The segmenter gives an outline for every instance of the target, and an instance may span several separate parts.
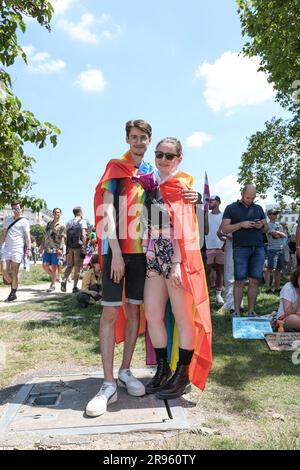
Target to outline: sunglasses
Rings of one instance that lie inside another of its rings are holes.
[[[167,159],[165,160],[171,161],[175,158],[179,156],[176,154],[160,152],[161,151],[155,151],[155,157],[158,159],[163,159],[164,156]]]

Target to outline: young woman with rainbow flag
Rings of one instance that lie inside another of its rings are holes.
[[[156,147],[155,156],[155,163],[158,170],[158,186],[149,192],[145,203],[147,218],[144,242],[147,264],[147,274],[144,291],[144,305],[149,334],[156,354],[158,364],[156,374],[146,387],[146,393],[156,393],[157,398],[162,399],[178,398],[190,389],[190,382],[203,390],[212,364],[211,339],[212,331],[207,286],[199,245],[197,221],[194,206],[183,201],[181,196],[182,190],[192,188],[194,179],[191,175],[177,169],[183,158],[180,140],[171,137],[161,140]],[[175,319],[171,328],[167,328],[166,324],[170,325],[170,320],[165,318],[168,299]],[[168,342],[168,335],[172,340],[172,347]],[[175,370],[173,375],[171,369]]]

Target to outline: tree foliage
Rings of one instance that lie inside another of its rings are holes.
[[[239,182],[244,183],[250,182],[256,184],[258,191],[264,196],[269,188],[275,188],[275,197],[277,201],[282,203],[283,197],[287,195],[295,199],[300,197],[300,176],[299,172],[300,158],[300,15],[300,0],[237,0],[243,35],[248,37],[248,42],[244,45],[243,52],[248,57],[258,56],[260,60],[260,70],[267,73],[269,82],[273,84],[278,102],[291,113],[291,118],[285,121],[274,118],[265,123],[265,129],[252,135],[249,140],[248,148],[242,156],[242,163],[239,174]]]
[[[285,107],[289,106],[295,109],[295,86],[300,90],[300,83],[295,85],[295,81],[300,81],[300,0],[237,0],[241,21],[243,35],[251,38],[244,46],[243,51],[248,57],[259,56],[261,63],[260,69],[268,74],[268,78],[277,92],[277,100]]]
[[[18,32],[24,33],[26,29],[24,17],[28,16],[36,19],[38,23],[50,31],[50,22],[53,12],[53,6],[47,1],[40,0],[30,1],[16,1],[0,0],[0,65],[3,65],[0,69],[0,207],[4,206],[14,199],[21,199],[24,205],[37,211],[46,205],[44,200],[26,195],[27,191],[32,188],[31,174],[35,158],[31,155],[27,155],[24,151],[24,142],[34,143],[39,148],[43,148],[49,140],[54,147],[57,143],[57,136],[60,132],[56,126],[48,122],[42,123],[36,118],[32,112],[23,109],[21,101],[17,98],[13,92],[11,80],[7,68],[15,63],[16,58],[21,56],[27,64],[26,55],[18,43]]]
[[[300,160],[299,156],[300,146],[300,139],[296,139],[290,132],[290,127],[281,119],[272,118],[272,120],[265,123],[265,130],[262,132],[259,131],[250,137],[248,148],[243,154],[238,181],[244,184],[250,183],[256,185],[258,193],[265,198],[267,189],[271,187],[275,190],[274,196],[277,202],[282,205],[284,196],[288,196],[295,200],[300,196]]]
[[[34,237],[38,246],[42,243],[41,242],[46,230],[45,227],[39,224],[35,224],[30,227],[30,232],[32,237],[33,236]]]

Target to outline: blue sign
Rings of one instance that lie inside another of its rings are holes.
[[[233,317],[232,327],[233,329],[233,337],[236,339],[264,339],[264,334],[273,333],[271,325],[270,320],[265,318],[253,317]]]

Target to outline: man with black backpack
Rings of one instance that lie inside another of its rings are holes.
[[[85,256],[84,252],[84,248],[86,243],[86,230],[87,226],[86,222],[83,218],[83,212],[81,207],[75,207],[73,210],[74,218],[67,223],[66,230],[67,235],[66,252],[67,267],[64,274],[63,279],[61,283],[61,291],[66,293],[66,283],[69,276],[74,267],[74,284],[72,292],[75,293],[80,292],[77,286],[81,269],[83,265],[83,260]]]
[[[26,218],[21,216],[22,212],[21,206],[19,202],[12,202],[11,205],[13,215],[7,218],[4,222],[4,231],[1,241],[5,243],[2,251],[3,271],[3,276],[8,283],[11,284],[11,291],[5,302],[11,302],[17,299],[16,293],[18,286],[18,274],[20,265],[23,259],[24,255],[29,256],[31,249],[30,229],[29,222]]]

